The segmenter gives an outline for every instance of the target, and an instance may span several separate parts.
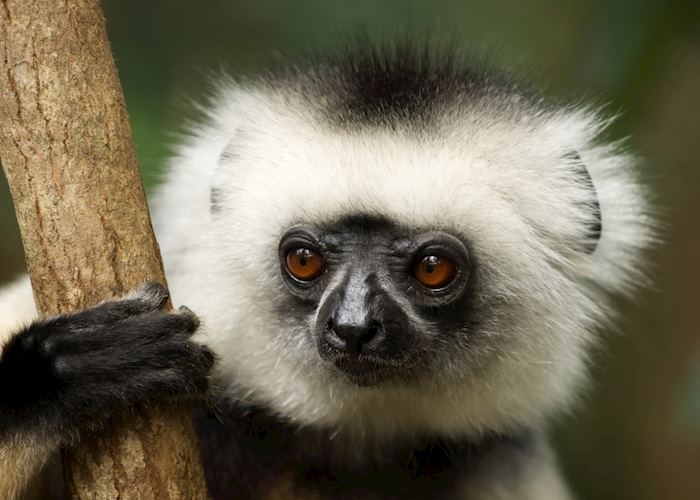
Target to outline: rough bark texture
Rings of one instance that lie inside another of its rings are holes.
[[[159,252],[150,223],[122,92],[108,43],[102,11],[97,0],[0,0],[0,158],[12,193],[38,309],[43,315],[83,308],[121,294],[151,279],[165,283]],[[186,407],[147,416],[142,414],[130,416],[128,424],[89,440],[65,457],[66,484],[74,498],[204,498],[205,488],[195,435]]]

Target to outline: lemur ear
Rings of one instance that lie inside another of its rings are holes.
[[[215,170],[215,175],[225,167],[239,158],[239,145],[245,136],[239,127],[233,135],[232,139],[228,141],[219,156]],[[220,212],[223,204],[224,193],[221,189],[217,187],[218,183],[213,182],[210,192],[210,213],[214,215]]]
[[[587,167],[577,151],[573,151],[566,155],[566,158],[572,162],[575,174],[579,176],[582,184],[591,190],[592,197],[591,198],[592,202],[588,203],[593,216],[591,221],[588,225],[588,237],[585,246],[586,253],[593,253],[597,247],[602,231],[602,216],[598,196],[594,184]]]

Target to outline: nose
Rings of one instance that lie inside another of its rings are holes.
[[[373,341],[377,340],[380,336],[381,326],[378,321],[371,320],[367,320],[360,322],[348,322],[340,321],[336,317],[328,320],[328,327],[326,331],[326,340],[331,346],[339,351],[349,354],[358,355],[362,353],[366,354],[372,351]]]

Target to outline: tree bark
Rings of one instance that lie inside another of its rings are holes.
[[[159,251],[152,230],[123,97],[106,34],[105,23],[98,0],[0,0],[0,160],[10,185],[38,310],[44,315],[80,309],[120,295],[151,279],[165,283]],[[205,498],[205,486],[196,438],[187,408],[149,413],[137,409],[127,425],[121,423],[102,435],[88,439],[64,456],[65,482],[73,498]]]

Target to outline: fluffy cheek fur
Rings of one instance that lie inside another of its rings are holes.
[[[222,315],[200,304],[207,327],[204,341],[220,354],[219,376],[230,397],[262,405],[301,424],[320,425],[352,435],[374,438],[388,439],[431,432],[462,437],[486,430],[506,430],[515,425],[529,425],[568,400],[583,371],[581,351],[586,340],[575,333],[580,325],[573,318],[568,325],[558,322],[557,331],[542,329],[541,319],[550,315],[545,304],[540,303],[538,319],[531,317],[524,306],[504,311],[503,317],[488,323],[473,342],[458,346],[442,371],[416,384],[357,388],[319,359],[309,335],[309,325],[281,320],[276,303],[256,299],[256,289],[276,289],[280,285],[273,276],[262,279],[258,271],[234,273],[229,277],[244,285],[242,297],[227,304],[229,314]],[[517,329],[505,329],[499,324],[503,321],[516,321]],[[244,316],[235,311],[247,311]]]

